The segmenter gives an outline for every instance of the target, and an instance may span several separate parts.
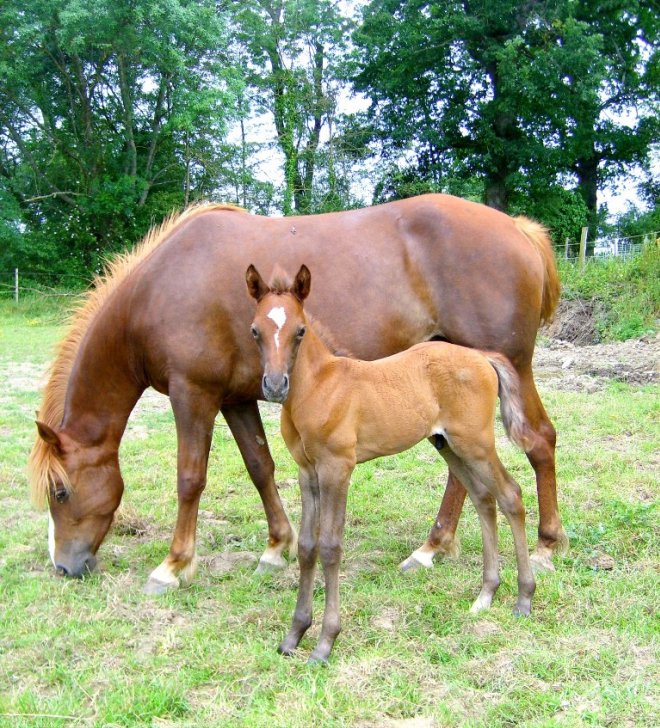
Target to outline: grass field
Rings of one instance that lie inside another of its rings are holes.
[[[305,665],[320,626],[316,622],[295,658],[283,659],[275,650],[289,623],[296,597],[297,566],[271,577],[253,577],[254,560],[265,546],[266,526],[257,493],[249,481],[227,427],[218,419],[199,528],[200,571],[192,587],[154,599],[140,591],[149,573],[166,555],[175,517],[175,436],[167,399],[151,393],[132,415],[120,454],[126,488],[123,516],[100,550],[101,572],[80,582],[55,577],[47,554],[47,515],[31,510],[24,467],[34,434],[33,417],[52,345],[61,333],[59,313],[50,306],[0,304],[0,726],[360,726],[655,726],[660,723],[658,685],[658,485],[660,437],[657,388],[615,384],[592,394],[541,391],[559,433],[558,468],[561,512],[572,544],[567,557],[556,560],[557,571],[540,576],[531,618],[514,619],[515,567],[510,534],[500,518],[503,582],[491,611],[474,616],[467,613],[480,581],[480,537],[474,508],[468,506],[461,522],[462,554],[459,561],[439,561],[431,571],[401,574],[397,564],[424,540],[439,503],[446,474],[441,461],[426,443],[400,456],[358,466],[350,493],[341,591],[343,628],[327,668]],[[263,407],[284,502],[295,523],[301,513],[294,468],[277,432],[277,408]],[[531,468],[500,432],[500,455],[525,491],[530,546],[534,543],[537,509]],[[319,618],[324,598],[319,578],[314,607]]]

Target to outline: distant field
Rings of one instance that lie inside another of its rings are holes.
[[[425,443],[398,457],[358,466],[350,493],[341,591],[343,628],[327,668],[310,668],[305,663],[319,630],[318,618],[295,658],[283,659],[275,650],[290,621],[297,589],[296,564],[270,578],[253,577],[253,562],[265,545],[267,531],[263,512],[226,425],[218,419],[199,528],[200,571],[192,587],[154,599],[141,593],[148,574],[167,553],[176,511],[174,426],[166,398],[152,393],[143,399],[131,418],[120,454],[125,481],[124,514],[99,551],[102,571],[80,583],[55,577],[46,548],[47,515],[31,510],[24,467],[34,434],[34,411],[39,405],[39,388],[54,343],[61,334],[60,313],[51,307],[1,302],[0,313],[0,726],[227,726],[284,727],[337,726],[423,728],[434,726],[657,726],[660,722],[658,686],[658,488],[660,436],[658,388],[617,383],[591,394],[542,388],[542,396],[559,432],[558,467],[561,511],[571,544],[568,556],[557,560],[557,572],[540,576],[531,618],[514,619],[515,567],[510,533],[500,518],[503,583],[490,612],[473,617],[467,611],[481,580],[480,534],[474,508],[468,506],[461,522],[462,554],[459,561],[439,561],[433,570],[401,575],[397,564],[423,541],[438,507],[446,475],[443,461]],[[295,523],[299,522],[300,504],[293,465],[277,432],[278,408],[263,407],[284,502]],[[500,432],[500,455],[524,489],[530,548],[535,541],[537,510],[531,467]],[[321,577],[314,604],[317,619],[323,610]]]

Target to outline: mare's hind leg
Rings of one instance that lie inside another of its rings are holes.
[[[519,372],[520,378],[520,389],[523,402],[524,413],[536,435],[534,446],[527,453],[527,457],[535,472],[537,487],[539,510],[538,542],[535,551],[532,555],[532,563],[535,570],[554,570],[552,559],[553,553],[564,554],[568,547],[568,540],[561,523],[558,509],[555,464],[555,454],[556,432],[543,406],[535,386],[531,368]]]
[[[159,594],[171,589],[189,585],[196,571],[196,530],[199,501],[206,482],[208,456],[212,439],[214,419],[219,409],[218,395],[213,395],[201,388],[186,382],[182,384],[170,384],[170,398],[175,417],[178,447],[177,456],[177,477],[178,511],[175,529],[168,556],[150,575],[145,588],[146,593]]]
[[[460,542],[455,533],[466,496],[466,490],[455,474],[450,471],[446,487],[438,514],[427,539],[425,543],[400,564],[401,571],[406,571],[416,569],[420,567],[431,568],[433,564],[433,559],[439,552],[453,558],[457,558],[460,550]],[[434,436],[428,439],[438,450],[442,454],[448,447],[445,441]]]
[[[268,546],[260,558],[256,573],[262,573],[285,567],[286,562],[283,556],[284,550],[288,548],[291,555],[295,554],[297,546],[297,536],[288,519],[281,502],[274,480],[274,464],[268,446],[256,400],[242,404],[223,407],[222,412],[236,441],[250,476],[261,498],[267,519],[269,532]]]

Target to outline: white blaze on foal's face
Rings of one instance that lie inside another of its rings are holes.
[[[277,349],[279,349],[279,336],[280,332],[286,321],[286,315],[285,311],[283,307],[274,307],[266,316],[273,321],[277,327],[277,330],[274,335],[275,344]]]

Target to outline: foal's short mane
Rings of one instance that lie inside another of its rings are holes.
[[[201,203],[189,207],[181,213],[172,213],[160,225],[154,226],[134,249],[117,256],[107,263],[103,272],[95,278],[89,291],[84,294],[69,318],[69,329],[56,351],[55,357],[51,364],[38,419],[54,429],[60,427],[64,414],[64,403],[70,374],[82,340],[91,323],[115,290],[154,250],[170,236],[175,229],[192,218],[207,212],[225,210],[245,212],[240,207],[221,203]],[[70,486],[66,473],[53,448],[37,436],[29,458],[28,465],[32,502],[41,509],[46,505],[50,486],[59,480],[66,486]]]

